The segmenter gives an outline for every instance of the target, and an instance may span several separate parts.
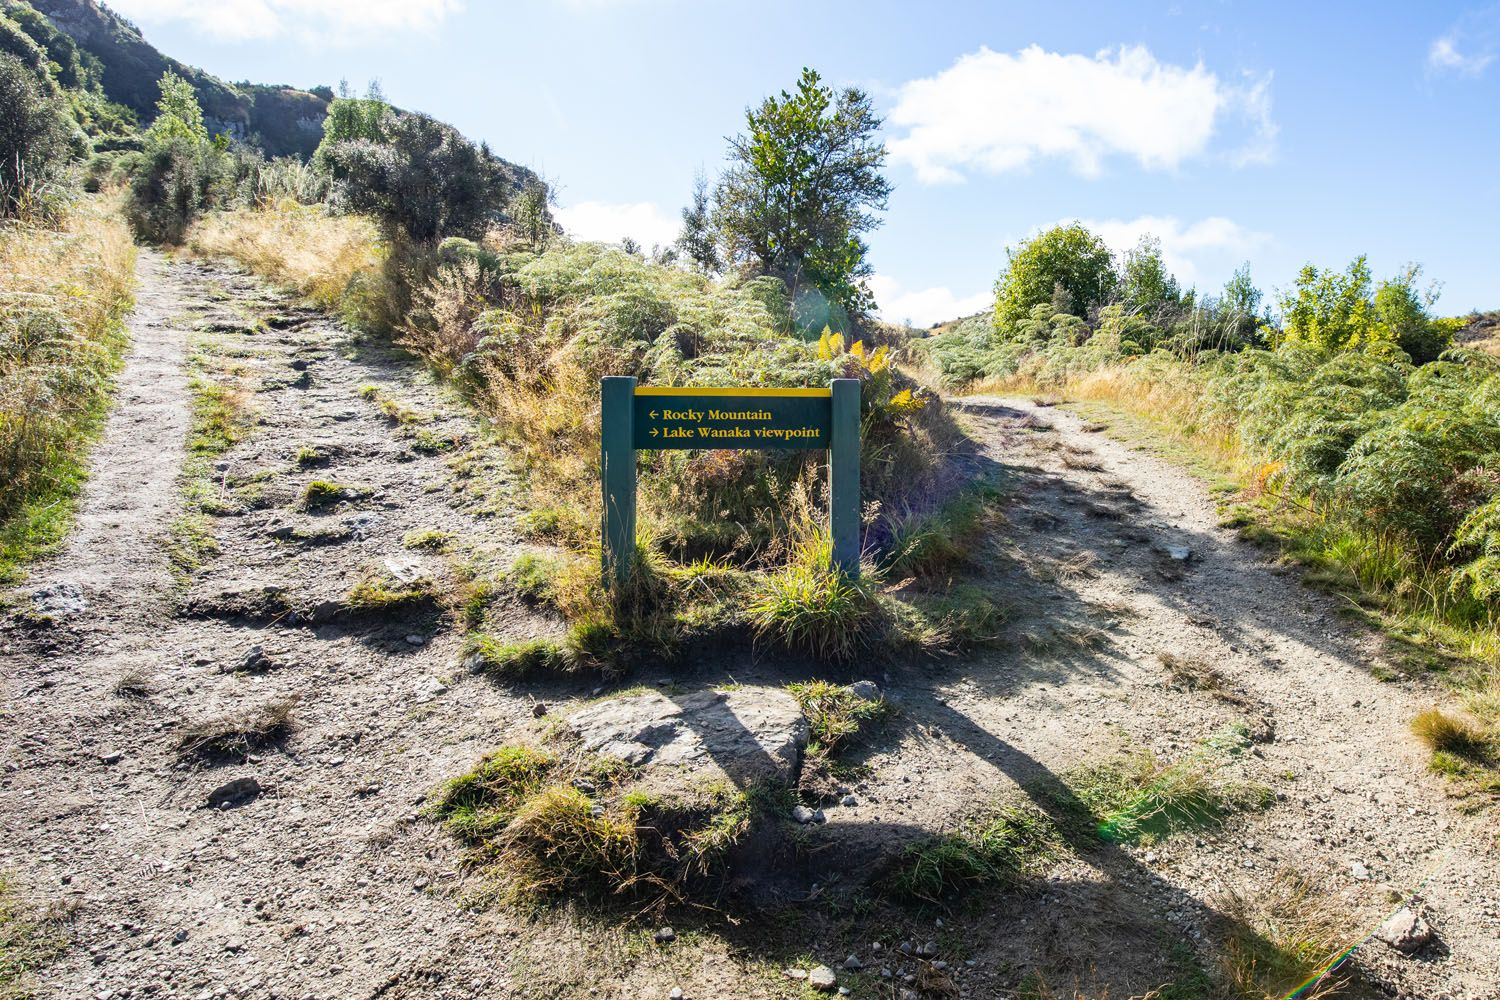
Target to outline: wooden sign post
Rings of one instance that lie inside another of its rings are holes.
[[[636,538],[636,451],[680,449],[822,449],[828,451],[830,466],[830,524],[833,566],[852,577],[859,574],[859,461],[860,453],[859,380],[834,379],[830,388],[723,388],[638,386],[634,377],[605,377],[601,382],[601,467],[603,491],[602,559],[606,587],[623,582],[629,577]]]

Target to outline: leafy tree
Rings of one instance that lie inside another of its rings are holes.
[[[72,128],[62,103],[47,90],[31,68],[13,55],[0,52],[0,218],[12,217],[32,206],[42,186],[54,177],[58,164],[67,157]]]
[[[1422,271],[1421,265],[1411,264],[1395,277],[1379,284],[1374,294],[1374,307],[1381,338],[1394,340],[1418,365],[1434,361],[1451,343],[1451,329],[1434,321],[1429,312],[1438,297],[1436,284],[1421,292],[1415,287]]]
[[[165,72],[159,83],[161,96],[157,104],[158,114],[144,136],[148,146],[162,146],[181,139],[191,145],[206,143],[210,139],[193,85],[170,70]]]
[[[313,161],[321,170],[327,171],[331,169],[329,160],[330,152],[338,143],[360,140],[380,143],[384,138],[384,124],[393,109],[385,100],[377,80],[368,85],[365,98],[356,98],[346,80],[340,82],[340,97],[331,102],[323,124],[324,137],[314,154]]]
[[[1008,331],[1029,315],[1033,306],[1047,303],[1078,316],[1087,316],[1090,309],[1108,302],[1117,282],[1112,254],[1104,241],[1079,223],[1054,227],[1013,249],[1007,248],[1008,264],[996,284],[995,322],[999,329]]]
[[[1326,352],[1359,347],[1377,340],[1390,340],[1389,332],[1379,329],[1371,293],[1371,276],[1366,257],[1361,254],[1342,273],[1333,269],[1321,270],[1310,264],[1304,266],[1299,273],[1294,292],[1282,296],[1281,305],[1285,327],[1283,335],[1285,342],[1312,346]]]
[[[127,215],[137,235],[144,239],[168,243],[178,242],[199,212],[230,203],[237,192],[236,162],[228,153],[229,138],[221,133],[210,140],[193,86],[169,70],[161,77],[158,114],[146,134],[146,150],[132,179]]]
[[[706,274],[715,274],[723,269],[712,225],[707,177],[700,172],[695,179],[691,204],[682,210],[682,229],[675,245],[695,268]]]
[[[862,235],[879,225],[874,212],[884,210],[891,187],[880,172],[887,153],[877,134],[882,122],[866,94],[853,87],[834,93],[812,69],[803,69],[795,95],[784,91],[746,112],[746,131],[730,141],[731,166],[715,190],[714,223],[729,263],[784,279],[796,302],[807,302],[809,289],[835,307],[857,315],[874,307],[865,280],[871,272]],[[821,317],[807,315],[804,308],[801,325],[821,327]]]
[[[1160,239],[1148,234],[1142,237],[1137,246],[1123,254],[1118,298],[1128,309],[1153,314],[1167,306],[1176,306],[1181,302],[1182,294],[1175,277],[1167,270],[1162,256]]]

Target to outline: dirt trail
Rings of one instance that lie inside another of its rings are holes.
[[[504,518],[484,514],[498,498],[472,494],[449,460],[493,463],[465,417],[404,359],[352,344],[341,329],[223,267],[171,261],[143,251],[136,341],[74,538],[64,554],[35,572],[28,590],[59,581],[81,583],[86,610],[39,623],[22,610],[3,624],[5,730],[0,749],[1,869],[17,872],[39,897],[76,905],[75,945],[45,973],[48,996],[358,996],[419,969],[458,932],[453,903],[426,888],[453,874],[454,852],[426,823],[412,824],[418,801],[435,783],[469,766],[498,730],[532,718],[526,703],[487,684],[467,684],[460,700],[446,691],[457,660],[457,640],[436,614],[360,616],[342,607],[344,595],[366,575],[387,573],[385,561],[444,578],[460,558],[506,558],[512,544]],[[218,550],[184,583],[174,583],[166,552],[183,505],[180,479],[189,420],[186,354],[210,358],[200,378],[246,395],[250,423],[241,442],[213,460],[206,486]],[[297,697],[292,739],[237,764],[203,767],[180,760],[175,746],[181,726]],[[426,528],[488,540],[485,552],[446,555],[403,548],[405,533]],[[324,511],[300,512],[297,491],[315,477],[359,486],[361,499]],[[248,775],[265,787],[257,799],[234,809],[205,809],[211,790]],[[413,447],[418,431],[457,442],[434,455]],[[269,662],[250,672],[236,670],[253,646],[262,646]],[[295,455],[303,447],[319,448],[328,462],[301,469]],[[404,425],[379,411],[384,398],[408,408]],[[370,383],[382,387],[376,401],[360,394]]]
[[[468,910],[454,842],[417,815],[424,795],[493,746],[541,730],[532,693],[559,715],[591,694],[592,680],[508,691],[459,667],[459,636],[435,608],[377,615],[351,607],[347,595],[360,581],[427,575],[449,585],[467,563],[504,565],[516,555],[504,461],[459,407],[406,359],[353,341],[337,326],[231,269],[143,254],[135,344],[76,532],[65,554],[35,570],[27,592],[76,582],[86,606],[39,620],[24,603],[0,623],[5,728],[0,738],[0,870],[15,872],[37,897],[75,906],[74,943],[44,974],[43,997],[663,997],[677,984],[690,996],[801,997],[755,933],[684,935],[670,948],[649,945],[649,933],[551,917],[520,925],[501,910]],[[1437,694],[1415,681],[1378,682],[1379,641],[1337,618],[1336,605],[1219,528],[1213,502],[1185,472],[1089,431],[1073,416],[1027,403],[974,398],[959,404],[978,444],[974,474],[999,478],[1012,493],[1010,551],[981,574],[1012,606],[1005,647],[970,659],[872,668],[901,713],[869,746],[848,805],[831,805],[809,843],[830,884],[880,852],[943,828],[998,796],[1033,796],[1087,763],[1135,746],[1175,761],[1238,724],[1255,740],[1225,771],[1274,790],[1273,805],[1147,848],[1086,843],[1029,895],[1000,893],[936,931],[930,914],[892,917],[875,928],[810,907],[795,916],[801,948],[835,965],[853,951],[877,968],[872,942],[939,936],[963,997],[1008,996],[1025,970],[1043,962],[1129,997],[1180,976],[1170,945],[1205,940],[1234,915],[1227,894],[1258,898],[1283,868],[1298,869],[1357,927],[1372,927],[1413,889],[1440,942],[1411,959],[1373,941],[1359,961],[1387,996],[1492,1000],[1500,995],[1500,882],[1491,831],[1461,813],[1405,726]],[[185,725],[294,700],[295,731],[228,762],[183,759],[177,745]],[[241,439],[221,454],[189,460],[190,375],[246,414]],[[785,682],[787,663],[741,651],[678,672],[681,687]],[[203,508],[215,547],[193,547],[202,565],[173,575],[168,552],[182,552],[184,492]],[[1173,683],[1161,653],[1216,669],[1221,690]],[[306,510],[300,492],[315,478],[356,487],[347,503]],[[253,776],[262,790],[227,808],[206,807],[215,788]],[[451,535],[446,552],[405,546],[412,531]],[[511,638],[550,628],[515,606]]]

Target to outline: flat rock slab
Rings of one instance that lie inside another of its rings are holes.
[[[727,692],[705,691],[673,696],[656,692],[598,702],[572,715],[567,722],[585,750],[649,769],[671,769],[680,777],[723,777],[742,788],[758,781],[796,782],[808,738],[808,725],[796,700],[778,688],[746,687]]]

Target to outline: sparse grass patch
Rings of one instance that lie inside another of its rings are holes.
[[[1062,842],[1054,825],[1044,813],[1032,806],[1002,807],[967,821],[953,831],[904,848],[882,883],[884,890],[897,899],[935,904],[987,886],[1011,886],[1042,873],[1060,852]]]
[[[1068,812],[1079,813],[1078,822],[1093,822],[1094,832],[1105,841],[1149,844],[1178,833],[1215,826],[1231,814],[1270,806],[1275,796],[1264,786],[1233,782],[1220,777],[1218,771],[1228,759],[1238,755],[1250,744],[1243,725],[1233,725],[1203,741],[1198,750],[1177,762],[1162,762],[1148,750],[1129,752],[1103,763],[1084,767],[1063,776],[1068,789],[1042,789]]]
[[[1170,652],[1161,652],[1156,655],[1174,683],[1189,690],[1202,690],[1227,703],[1242,706],[1248,705],[1250,700],[1233,691],[1223,673],[1202,659],[1195,657],[1183,657]]]
[[[301,506],[307,510],[319,510],[334,506],[344,502],[356,502],[368,495],[368,491],[356,486],[324,480],[314,480],[307,483],[301,491]]]
[[[507,680],[516,680],[544,673],[566,672],[580,667],[579,659],[565,643],[550,639],[534,639],[511,642],[504,642],[484,633],[474,633],[465,638],[464,659],[471,670],[485,673]]]
[[[447,552],[457,537],[453,533],[437,529],[420,529],[409,532],[403,537],[402,543],[405,548],[438,552]]]
[[[206,560],[219,553],[220,548],[214,533],[211,521],[204,514],[186,514],[173,522],[166,544],[168,559],[175,574],[180,578],[185,578],[200,569]]]
[[[871,700],[858,696],[851,688],[824,681],[812,681],[789,684],[787,689],[801,706],[808,720],[811,738],[807,753],[831,757],[836,756],[848,742],[859,736],[863,728],[889,714],[891,708],[882,698]]]
[[[122,698],[137,699],[143,699],[149,696],[153,690],[153,686],[150,675],[145,670],[137,668],[129,671],[119,677],[112,689],[113,693]]]
[[[185,761],[206,764],[218,764],[237,760],[242,761],[251,754],[281,745],[295,730],[294,711],[298,702],[295,697],[270,702],[253,711],[217,717],[187,726],[178,737],[176,747],[179,758]]]
[[[10,875],[0,875],[0,1000],[28,1000],[32,995],[33,975],[68,947],[68,939],[64,928],[71,914],[63,907],[40,908],[28,902]]]
[[[614,760],[584,756],[565,757],[548,751],[509,745],[487,756],[472,771],[448,783],[435,794],[429,812],[469,846],[471,861],[489,876],[498,895],[509,902],[533,905],[548,899],[565,897],[597,905],[618,901],[657,903],[717,893],[726,853],[747,834],[765,796],[719,785],[692,790],[677,798],[648,793],[634,786],[634,770]]]
[[[1347,914],[1337,895],[1297,872],[1283,869],[1252,898],[1231,893],[1221,908],[1226,926],[1217,971],[1226,995],[1261,1000],[1276,1000],[1297,991],[1298,1000],[1314,1000],[1341,995],[1351,984],[1351,971],[1329,968],[1359,934],[1345,925]]]
[[[402,581],[383,573],[371,573],[354,586],[346,597],[346,607],[359,612],[381,612],[403,613],[418,610],[435,602],[436,595],[433,581],[425,576],[408,581]]]

